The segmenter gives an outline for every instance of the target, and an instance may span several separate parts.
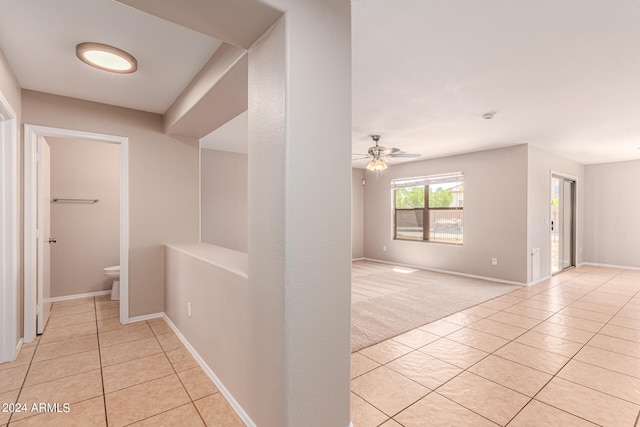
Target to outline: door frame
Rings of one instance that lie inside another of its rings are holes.
[[[574,185],[574,196],[572,200],[573,206],[572,242],[573,248],[573,260],[574,266],[578,266],[578,258],[579,238],[578,234],[579,226],[579,215],[578,208],[579,204],[578,200],[579,194],[578,190],[579,186],[579,177],[568,174],[551,170],[549,178],[549,220],[552,216],[552,208],[551,203],[553,195],[553,179],[556,178],[573,181]],[[562,269],[555,273],[553,271],[553,258],[551,240],[551,235],[552,233],[550,223],[549,225],[548,245],[549,251],[549,276],[560,273],[565,270]]]
[[[18,342],[18,297],[19,291],[18,268],[18,240],[17,236],[18,198],[17,156],[18,150],[18,136],[17,115],[4,95],[0,91],[0,163],[2,167],[0,175],[0,264],[1,268],[0,287],[0,363],[14,360],[21,343]]]
[[[36,336],[36,311],[37,273],[37,223],[37,168],[37,149],[38,139],[42,137],[57,137],[83,139],[120,144],[120,288],[121,292],[120,301],[120,323],[127,324],[129,319],[129,176],[128,159],[129,161],[128,137],[42,126],[29,124],[24,124],[24,131],[24,276],[24,342],[32,342]]]

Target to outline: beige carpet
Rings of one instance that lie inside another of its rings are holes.
[[[351,352],[356,351],[483,302],[511,291],[520,287],[490,281],[429,271],[400,268],[394,270],[394,266],[368,261],[355,261],[352,267],[352,303]]]

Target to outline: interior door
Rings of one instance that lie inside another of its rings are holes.
[[[50,149],[49,145],[44,138],[40,137],[38,143],[38,245],[37,308],[37,333],[41,334],[44,330],[49,317],[51,305],[48,301],[50,297],[50,244],[55,243],[55,239],[51,238],[50,223],[50,205],[51,201],[50,182]]]
[[[552,273],[557,273],[575,265],[575,181],[571,179],[553,176],[552,178],[551,201],[551,239]]]

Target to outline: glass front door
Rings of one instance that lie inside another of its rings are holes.
[[[569,267],[575,266],[575,181],[567,178],[552,176],[551,203],[551,245],[552,267],[552,274],[557,273]]]

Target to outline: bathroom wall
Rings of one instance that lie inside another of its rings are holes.
[[[129,313],[131,317],[162,312],[164,308],[164,255],[163,244],[167,242],[199,242],[199,140],[173,137],[163,133],[162,116],[155,114],[38,92],[22,90],[23,123],[129,137],[129,223],[130,231],[129,268]]]
[[[247,209],[248,201],[248,169],[248,158],[246,154],[206,149],[201,149],[201,241],[246,253],[248,249]]]
[[[51,203],[51,236],[56,238],[57,242],[51,245],[51,297],[57,297],[109,290],[113,282],[104,276],[102,268],[119,264],[120,152],[120,145],[87,140],[54,138],[49,137],[47,141],[51,150],[51,198],[76,198],[99,199],[99,203]]]

